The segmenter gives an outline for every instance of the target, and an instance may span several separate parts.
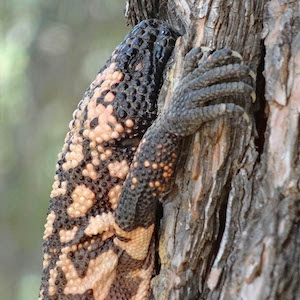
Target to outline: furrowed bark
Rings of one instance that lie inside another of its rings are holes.
[[[179,78],[185,53],[192,47],[201,45],[213,48],[230,48],[239,52],[257,75],[257,98],[254,104],[248,103],[245,108],[249,115],[249,122],[242,118],[233,119],[226,117],[204,125],[194,137],[186,141],[183,150],[183,159],[176,180],[176,193],[170,194],[164,207],[160,227],[158,251],[160,268],[158,274],[152,281],[152,299],[300,299],[299,279],[300,275],[300,156],[299,128],[300,96],[300,1],[281,1],[247,0],[225,1],[221,0],[195,1],[159,1],[157,16],[167,21],[185,35],[179,39],[175,51],[175,63],[164,88],[168,90],[166,104],[172,96],[172,90]],[[143,1],[129,1],[138,16]],[[145,16],[141,14],[136,20]]]

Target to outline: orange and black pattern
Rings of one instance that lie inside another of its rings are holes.
[[[62,151],[59,156],[44,235],[44,249],[43,276],[39,299],[141,299],[147,295],[152,272],[153,260],[152,253],[148,251],[154,228],[141,227],[127,233],[115,223],[114,212],[117,206],[124,181],[129,171],[133,156],[142,137],[157,115],[157,99],[162,82],[163,71],[174,47],[177,35],[161,21],[148,20],[141,23],[132,30],[114,52],[88,89],[73,115]]]
[[[39,299],[124,299],[147,299],[154,265],[154,233],[156,221],[156,208],[158,201],[168,190],[173,181],[182,140],[185,136],[193,134],[202,124],[227,114],[240,116],[245,114],[243,108],[233,103],[253,100],[254,73],[243,64],[242,57],[237,53],[228,49],[214,50],[198,47],[191,50],[185,57],[185,64],[181,80],[168,107],[157,117],[157,99],[162,83],[164,69],[175,45],[177,34],[166,23],[155,20],[148,20],[140,23],[128,34],[99,73],[84,95],[73,115],[62,151],[59,157],[44,234],[44,250],[43,273]]]

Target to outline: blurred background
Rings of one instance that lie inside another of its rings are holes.
[[[42,267],[42,237],[57,158],[62,146],[72,114],[84,92],[113,50],[130,29],[125,26],[124,10],[125,0],[53,0],[49,1],[39,0],[1,0],[0,5],[0,197],[1,202],[0,215],[0,299],[26,300],[37,299]]]

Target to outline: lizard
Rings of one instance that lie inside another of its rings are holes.
[[[39,298],[51,300],[58,299],[147,299],[154,267],[156,214],[157,203],[167,191],[174,180],[181,144],[184,138],[195,133],[204,122],[208,122],[225,115],[244,115],[245,109],[229,101],[237,98],[250,99],[253,93],[253,72],[246,66],[238,53],[229,49],[211,50],[201,47],[192,48],[185,56],[184,70],[169,105],[157,116],[157,101],[164,77],[164,70],[172,52],[179,34],[165,22],[152,19],[143,21],[134,27],[116,49],[88,88],[73,115],[62,151],[59,155],[43,237],[43,272]]]

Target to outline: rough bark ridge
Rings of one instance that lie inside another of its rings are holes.
[[[241,53],[245,60],[257,74],[257,102],[244,105],[250,116],[250,122],[240,119],[223,118],[202,127],[193,139],[188,140],[183,150],[186,156],[176,179],[177,191],[168,197],[169,202],[164,205],[158,249],[160,258],[160,270],[152,282],[152,299],[300,299],[299,279],[300,275],[300,156],[299,125],[300,97],[300,1],[271,0],[237,0],[233,1],[211,0],[179,0],[147,1],[147,8],[144,1],[128,1],[130,21],[133,25],[142,18],[154,16],[166,20],[185,35],[178,41],[175,52],[174,65],[169,75],[170,80],[164,88],[168,90],[166,104],[171,98],[173,87],[178,81],[182,67],[183,56],[192,46],[203,45],[215,48],[228,47]]]

